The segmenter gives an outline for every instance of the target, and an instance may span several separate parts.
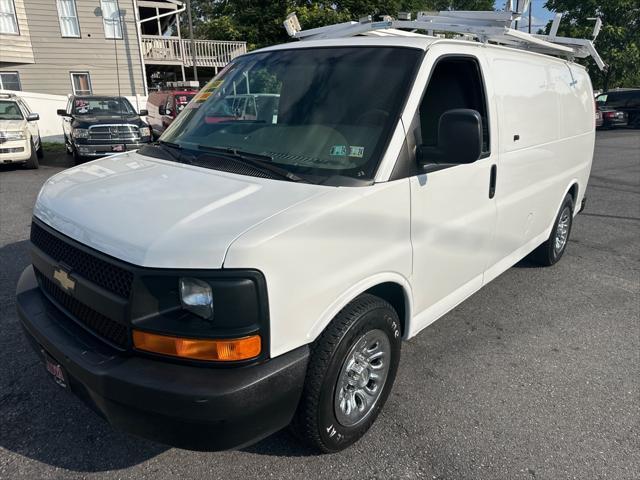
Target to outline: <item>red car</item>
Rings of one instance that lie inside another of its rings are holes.
[[[158,138],[193,98],[197,93],[199,87],[187,85],[157,91],[150,93],[147,102],[147,109],[149,113],[147,121],[152,129],[154,137]],[[179,85],[192,82],[174,82]]]

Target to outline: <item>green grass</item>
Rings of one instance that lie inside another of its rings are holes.
[[[43,148],[45,153],[64,153],[65,151],[65,147],[64,143],[43,142]]]

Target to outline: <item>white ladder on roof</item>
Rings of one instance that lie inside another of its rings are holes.
[[[582,39],[558,36],[557,33],[562,14],[556,14],[549,35],[530,34],[511,28],[513,22],[519,20],[529,4],[529,0],[519,0],[521,12],[510,10],[509,5],[505,11],[458,11],[418,12],[417,20],[411,20],[410,14],[400,13],[397,19],[386,16],[380,21],[373,22],[370,17],[365,17],[356,22],[348,22],[306,30],[302,30],[295,13],[288,14],[284,25],[290,37],[302,40],[333,39],[349,37],[357,35],[416,35],[415,30],[427,31],[430,36],[435,32],[444,32],[465,35],[484,43],[493,43],[550,55],[563,56],[570,59],[592,57],[602,71],[607,67],[593,45],[602,24],[601,20],[597,17],[592,39]]]

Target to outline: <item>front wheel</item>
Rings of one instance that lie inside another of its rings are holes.
[[[34,144],[32,140],[30,146],[31,147],[31,151],[30,158],[26,161],[25,166],[26,168],[31,169],[38,169],[39,167],[38,155]]]
[[[568,243],[573,220],[574,204],[572,195],[567,194],[561,206],[550,235],[546,242],[541,245],[531,253],[530,258],[533,261],[543,266],[551,266],[558,262],[564,253]]]
[[[326,453],[340,451],[359,440],[370,428],[385,403],[394,382],[400,357],[401,341],[400,323],[396,312],[388,302],[369,294],[362,294],[341,311],[312,346],[311,355],[303,392],[292,426],[296,435],[321,451]]]

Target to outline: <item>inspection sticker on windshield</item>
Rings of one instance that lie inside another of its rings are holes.
[[[350,146],[349,151],[349,157],[363,158],[364,154],[364,147],[362,146]]]
[[[347,147],[344,145],[333,145],[330,150],[330,156],[346,156],[347,154]]]

